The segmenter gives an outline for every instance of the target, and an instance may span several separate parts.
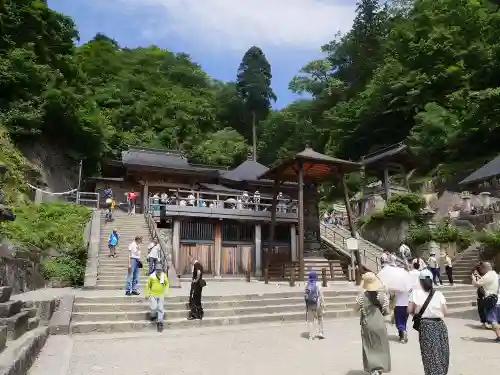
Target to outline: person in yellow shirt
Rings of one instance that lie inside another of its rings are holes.
[[[156,321],[157,325],[157,331],[162,333],[164,325],[164,297],[168,295],[169,287],[169,282],[166,274],[163,270],[162,266],[159,262],[155,267],[155,271],[148,278],[145,291],[145,298],[150,300],[150,318],[152,322]]]

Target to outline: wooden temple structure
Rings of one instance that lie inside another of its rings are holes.
[[[409,189],[409,185],[407,176],[410,171],[416,168],[416,159],[406,144],[401,142],[390,146],[385,147],[366,155],[361,158],[361,162],[364,174],[362,191],[355,199],[357,206],[355,210],[358,216],[366,215],[370,210],[370,202],[381,196],[385,202],[394,194],[406,193]]]
[[[317,184],[361,168],[361,164],[337,159],[322,155],[308,148],[271,169],[249,158],[234,169],[193,164],[180,152],[141,148],[132,148],[122,153],[121,160],[112,160],[103,164],[101,176],[92,178],[93,190],[99,193],[103,201],[102,190],[110,186],[119,204],[126,206],[125,194],[132,189],[139,193],[136,213],[150,212],[160,227],[170,227],[173,232],[173,262],[179,274],[189,274],[191,269],[188,263],[188,255],[192,254],[203,263],[207,274],[218,276],[232,276],[245,274],[249,271],[256,277],[262,276],[264,268],[277,264],[300,261],[302,276],[304,271],[304,257],[320,249],[320,239]]]

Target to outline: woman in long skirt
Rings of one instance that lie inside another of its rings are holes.
[[[433,290],[433,276],[430,271],[425,270],[420,272],[420,280],[421,289],[414,289],[411,295],[408,307],[408,313],[413,314],[420,318],[419,339],[421,355],[425,375],[448,375],[450,353],[448,333],[447,327],[443,319],[446,313],[446,301],[444,295],[439,291]],[[426,309],[422,308],[426,303],[429,299]]]
[[[389,300],[387,295],[383,289],[383,285],[375,274],[368,272],[363,275],[363,282],[362,286],[364,291],[361,295],[357,297],[357,305],[356,310],[359,310],[361,314],[360,318],[363,356],[363,361],[364,371],[372,375],[380,375],[385,372],[391,372],[391,367],[390,350],[387,330],[384,317],[388,312]]]

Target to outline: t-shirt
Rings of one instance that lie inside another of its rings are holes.
[[[448,267],[452,267],[452,261],[450,257],[448,256],[446,256],[445,259],[445,265]]]
[[[437,268],[438,266],[438,265],[437,261],[435,257],[431,256],[428,260],[427,263],[430,268]]]
[[[141,258],[141,253],[138,245],[134,240],[129,246],[130,258],[139,259]]]
[[[395,306],[408,306],[409,298],[409,294],[408,292],[398,291],[399,292],[395,292]]]
[[[132,201],[136,199],[137,197],[137,193],[135,192],[128,192],[127,195],[128,199]]]
[[[148,257],[156,259],[159,259],[159,244],[154,245],[153,243],[151,244],[150,245],[150,251],[148,255]]]
[[[498,293],[499,285],[499,281],[498,274],[494,271],[488,271],[487,273],[480,278],[477,282],[478,285],[483,287],[486,296]]]
[[[442,307],[446,305],[446,300],[443,294],[439,291],[435,291],[434,294],[422,316],[422,318],[443,318],[444,316],[442,309]],[[415,313],[418,313],[428,297],[429,293],[421,289],[414,289],[411,294],[409,302],[413,302],[416,306],[416,310]]]

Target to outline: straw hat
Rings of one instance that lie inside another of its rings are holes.
[[[362,288],[367,291],[378,291],[383,289],[383,285],[379,278],[373,273],[372,272],[368,272],[362,275],[362,277],[363,282],[362,283]]]

